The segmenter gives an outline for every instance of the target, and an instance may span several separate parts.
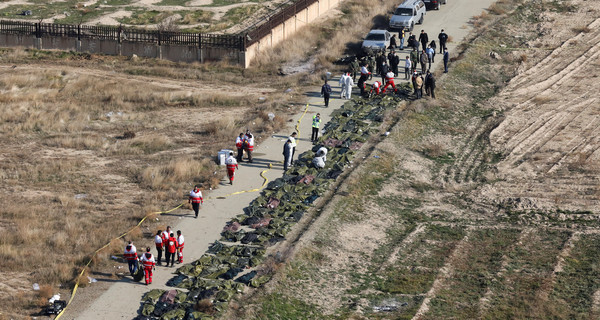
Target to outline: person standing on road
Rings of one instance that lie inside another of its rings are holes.
[[[175,262],[175,254],[177,251],[178,243],[177,245],[177,240],[172,232],[166,242],[166,266],[169,266],[170,261],[171,265],[172,268]]]
[[[435,60],[436,50],[437,46],[435,40],[432,40],[429,45],[433,50],[432,57],[432,59],[431,59],[434,64]]]
[[[243,154],[243,148],[244,134],[242,133],[240,133],[238,137],[236,139],[237,157],[237,161],[240,162],[242,162]]]
[[[400,59],[397,54],[393,51],[392,52],[392,56],[390,62],[390,64],[395,75],[398,76],[398,68],[400,61]]]
[[[421,99],[422,98],[423,90],[423,79],[421,75],[422,74],[419,74],[416,79],[415,84],[416,82],[416,93],[417,93],[416,97],[417,99]]]
[[[419,62],[419,56],[418,52],[414,47],[410,54],[410,57],[412,68],[411,72],[414,72],[416,69]]]
[[[412,64],[411,60],[409,56],[406,56],[405,63],[405,80],[408,80],[410,76],[410,74],[412,70]]]
[[[162,234],[162,230],[158,230],[158,231],[154,239],[155,246],[157,250],[157,264],[160,265],[161,263],[163,248],[163,243],[161,235]]]
[[[397,39],[396,34],[393,34],[391,38],[390,39],[390,49],[395,49],[397,46]]]
[[[313,142],[317,141],[318,137],[319,127],[321,122],[320,113],[317,113],[312,119],[312,125],[311,142]]]
[[[234,180],[235,172],[236,169],[239,169],[238,164],[234,156],[232,151],[229,155],[225,162],[227,170],[227,174],[230,181],[230,185],[232,185]]]
[[[434,76],[428,69],[425,79],[425,86],[427,94],[431,96],[434,100],[435,99],[435,95],[434,90],[436,85]]]
[[[376,60],[374,56],[371,54],[366,61],[367,65],[367,69],[369,74],[369,80],[372,79],[372,75],[374,71],[374,68],[376,64]]]
[[[361,76],[359,79],[358,84],[360,91],[360,95],[363,96],[364,96],[365,90],[365,83],[367,80],[367,79],[371,74],[368,70],[368,64],[361,68]]]
[[[345,79],[347,76],[347,74],[345,73],[343,73],[339,80],[339,84],[341,88],[340,97],[341,99],[345,99],[347,87],[346,89],[345,85]]]
[[[294,157],[297,144],[296,140],[297,134],[296,132],[293,132],[288,138],[291,142],[292,151],[290,159],[290,164],[293,163],[293,157]],[[348,80],[349,78],[351,81],[351,77],[347,77],[346,79]]]
[[[444,29],[442,29],[438,36],[438,38],[440,45],[440,52],[438,53],[442,54],[446,48],[446,43],[448,39],[448,35],[444,32]]]
[[[171,232],[171,227],[169,226],[167,226],[166,230],[161,233],[162,242],[163,246],[163,250],[165,250],[165,260],[166,258],[166,244]]]
[[[381,67],[383,63],[386,59],[384,55],[381,52],[377,52],[376,63],[376,68],[375,72],[378,74],[380,73]]]
[[[422,71],[421,72],[422,74],[426,72],[427,68],[427,65],[429,60],[427,55],[425,51],[426,50],[423,50],[420,56],[420,63]]]
[[[191,203],[195,214],[196,219],[198,217],[200,205],[203,204],[203,200],[202,193],[200,190],[198,185],[196,185],[192,191],[191,191],[189,196],[188,203]],[[170,234],[170,231],[171,233],[170,227],[167,227],[167,239]],[[163,237],[163,240],[166,240],[164,238],[166,237]],[[165,242],[163,241],[163,245]]]
[[[405,33],[405,29],[403,28],[399,31],[400,45],[400,50],[404,50],[404,43]]]
[[[417,85],[416,80],[418,76],[417,72],[418,71],[414,70],[411,79],[412,85],[414,92],[415,97],[417,94]]]
[[[346,90],[345,94],[346,94],[345,98],[349,100],[351,99],[352,89],[354,85],[354,81],[353,81],[352,77],[348,76],[345,79],[345,84]],[[293,142],[295,146],[295,141],[293,141]]]
[[[291,144],[291,140],[289,138],[285,143],[283,149],[283,153],[282,153],[284,157],[283,169],[284,171],[285,172],[291,164],[292,150]]]
[[[124,258],[127,260],[130,273],[132,277],[137,271],[138,267],[138,256],[137,251],[135,245],[133,245],[132,241],[129,241],[125,248],[124,253]]]
[[[150,247],[146,247],[146,253],[143,254],[140,260],[142,264],[144,271],[146,285],[148,285],[152,283],[153,271],[155,268],[156,263],[154,258],[150,251]]]
[[[356,77],[356,76],[360,69],[359,63],[356,57],[356,55],[352,60],[350,64],[351,75],[353,79],[354,81]]]
[[[382,83],[385,83],[386,76],[389,71],[388,65],[387,65],[385,61],[384,61],[381,68],[380,72],[381,80]]]
[[[428,69],[431,69],[431,65],[433,61],[433,56],[435,55],[435,51],[430,47],[432,46],[428,46],[426,50],[427,55],[428,59],[429,65]]]
[[[248,162],[251,163],[253,162],[252,154],[254,146],[254,138],[252,134],[248,131],[247,132],[243,141],[244,150],[246,153],[248,157]]]
[[[427,46],[429,42],[429,39],[427,33],[423,30],[422,29],[419,38],[419,42],[421,43],[423,51],[425,51]]]
[[[332,91],[331,87],[327,82],[327,78],[326,80],[325,78],[324,83],[321,89],[321,95],[324,99],[324,103],[325,107],[328,107],[329,102],[331,93]]]
[[[181,230],[178,230],[177,233],[177,257],[178,263],[183,263],[183,257],[184,241],[184,237],[182,234]]]
[[[448,49],[446,48],[444,48],[443,60],[444,64],[444,73],[448,73],[448,68],[449,56]]]

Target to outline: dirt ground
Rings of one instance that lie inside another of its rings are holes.
[[[573,262],[584,261],[581,246],[597,243],[598,228],[596,224],[600,189],[598,182],[600,140],[596,138],[599,111],[600,21],[598,10],[591,1],[571,0],[575,11],[547,11],[535,27],[541,36],[512,51],[518,73],[495,96],[485,101],[484,108],[495,112],[461,128],[452,128],[452,134],[435,134],[420,142],[452,152],[453,162],[440,164],[417,148],[405,148],[389,141],[379,145],[374,154],[399,154],[397,180],[387,184],[376,192],[381,201],[393,198],[395,208],[383,202],[361,213],[360,219],[348,221],[336,216],[317,224],[306,234],[297,250],[301,253],[312,252],[316,239],[329,239],[322,234],[336,234],[336,241],[321,252],[320,262],[313,266],[293,265],[293,268],[319,268],[320,280],[314,284],[302,279],[304,294],[298,299],[317,307],[324,315],[336,314],[341,306],[353,310],[352,315],[371,315],[373,304],[388,305],[398,302],[397,295],[385,301],[372,286],[360,296],[346,292],[356,290],[356,283],[368,283],[364,273],[385,274],[391,269],[403,270],[412,277],[416,274],[426,274],[425,290],[399,290],[408,304],[408,312],[416,319],[435,318],[450,310],[441,308],[445,303],[466,308],[471,303],[477,306],[479,315],[494,311],[500,299],[508,296],[522,275],[517,272],[535,264],[543,277],[534,279],[541,289],[535,290],[538,301],[546,301],[557,295],[552,288],[566,279]],[[117,193],[103,213],[122,208],[133,198],[142,203],[144,191],[129,181],[122,171],[115,169],[122,159],[105,159],[88,150],[63,148],[37,149],[35,139],[25,139],[21,136],[11,136],[3,142],[1,159],[17,162],[26,158],[78,160],[80,176],[97,179],[106,190],[98,193],[105,197]],[[266,81],[232,90],[217,82],[213,83],[125,74],[101,68],[90,69],[67,66],[17,65],[5,64],[3,77],[19,74],[48,74],[83,75],[109,79],[127,87],[143,86],[178,96],[212,94],[215,87],[224,89],[232,96],[252,95],[253,99],[277,93],[280,88],[271,88]],[[157,130],[166,135],[169,124],[176,124],[185,134],[181,137],[168,137],[178,142],[177,154],[192,154],[197,127],[227,117],[235,118],[240,109],[208,108],[190,116],[189,109],[173,107],[166,112],[150,111],[148,117],[160,125],[156,128],[143,128],[140,138]],[[466,257],[488,254],[477,240],[484,237],[482,229],[493,237],[511,239],[505,243],[491,243],[489,255],[499,262],[476,270],[491,276],[493,284],[482,284],[474,297],[455,294],[459,300],[455,305],[448,302],[460,286],[454,282],[474,272],[468,265],[478,265]],[[79,210],[95,209],[73,200],[76,191],[70,190],[64,198],[54,193],[66,192],[66,188],[49,189],[47,184],[30,193],[27,184],[3,184],[2,193],[24,200],[52,196],[54,202],[80,206]],[[390,242],[388,227],[398,220],[389,214],[400,204],[408,206],[411,198],[421,199],[422,207],[409,210],[424,216],[449,218],[442,221],[426,221],[403,225],[396,230],[399,235]],[[31,274],[26,272],[3,273],[0,287],[25,289],[30,287]],[[107,138],[122,134],[124,126],[110,127],[111,121],[121,123],[145,118],[126,118],[98,122]],[[600,289],[590,284],[592,293],[586,296],[591,306],[586,314],[596,315],[600,310]],[[480,169],[480,162],[495,154],[501,155],[490,168]],[[17,224],[2,218],[0,230],[15,230]],[[548,261],[537,262],[523,258],[535,254],[551,256]],[[362,264],[364,260],[380,259],[376,270]],[[22,88],[4,88],[3,95],[16,94]],[[1,254],[5,257],[13,253],[3,242]],[[40,88],[38,94],[44,94],[60,88]],[[4,181],[16,179],[5,170],[2,177]],[[482,136],[487,143],[482,150],[477,149]],[[558,234],[554,239],[544,238],[545,232]],[[128,165],[137,166],[141,163],[132,157]],[[332,202],[329,208],[335,212],[339,199]],[[298,285],[285,279],[278,282],[287,285]],[[383,244],[391,244],[389,250],[379,250]],[[440,258],[424,263],[424,257]],[[363,169],[354,173],[359,176],[369,169]],[[376,314],[374,318],[386,318],[386,314]],[[341,219],[344,225],[329,223]],[[350,265],[353,274],[344,273]],[[494,217],[507,218],[499,223]],[[404,129],[396,128],[392,136]],[[547,313],[561,315],[560,310]],[[10,160],[9,153],[19,156]],[[595,274],[582,274],[584,279]],[[472,207],[464,209],[465,201]],[[516,29],[512,37],[520,36]],[[276,292],[277,287],[266,289]]]
[[[498,59],[504,60],[507,78],[486,79],[484,85],[499,80],[501,89],[482,100],[472,81],[464,81],[455,87],[444,82],[452,80],[437,72],[438,95],[442,95],[441,101],[413,102],[389,139],[379,145],[352,175],[356,184],[382,172],[376,169],[375,156],[397,155],[397,167],[391,177],[377,187],[356,195],[365,204],[363,210],[344,204],[356,189],[347,184],[323,209],[323,213],[299,242],[293,259],[266,290],[252,293],[238,314],[254,319],[305,316],[311,319],[532,319],[598,318],[600,309],[598,277],[599,192],[598,159],[599,69],[600,14],[593,1],[575,0],[566,2],[524,1],[529,5],[510,14],[532,22],[523,24],[505,24],[510,31],[497,36],[513,39],[521,45],[493,47],[479,38],[469,38],[471,51],[480,55],[473,63],[486,63],[478,67],[456,58],[456,72],[477,77],[475,73],[497,68]],[[495,35],[498,30],[479,21],[490,18],[486,13],[474,18],[471,23],[485,25],[476,31]],[[487,11],[494,15],[507,13],[500,5]]]

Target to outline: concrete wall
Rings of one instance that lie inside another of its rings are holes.
[[[69,37],[58,37],[46,36],[36,39],[34,35],[0,34],[0,47],[20,47],[50,50],[62,50],[103,54],[132,56],[136,55],[142,57],[166,59],[172,61],[191,62],[196,61],[203,62],[208,61],[227,60],[232,63],[239,64],[247,68],[261,51],[274,46],[290,37],[300,29],[324,14],[330,9],[337,6],[342,0],[319,0],[282,23],[272,29],[270,33],[243,51],[238,49],[216,48],[204,48],[200,49],[194,46],[176,45],[169,45],[159,46],[155,44],[124,41],[120,42],[111,40],[85,39],[79,40]]]
[[[290,37],[301,28],[324,14],[329,10],[337,6],[342,0],[319,0],[289,19],[285,21],[280,25],[272,29],[270,34],[264,37],[247,48],[239,62],[243,63],[244,67],[248,67],[254,59],[261,51],[274,46]]]

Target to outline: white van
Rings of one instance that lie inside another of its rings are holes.
[[[426,8],[424,2],[421,0],[406,0],[401,4],[397,7],[394,13],[390,19],[389,25],[391,30],[400,29],[407,29],[412,32],[415,24],[420,24],[424,21],[424,16],[426,13]]]

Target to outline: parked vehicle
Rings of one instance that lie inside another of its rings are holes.
[[[391,35],[387,30],[371,30],[364,39],[362,45],[362,50],[369,49],[374,51],[381,50],[385,50],[389,47],[390,43]]]
[[[412,31],[415,24],[420,24],[423,22],[426,11],[425,3],[421,0],[406,0],[396,8],[390,20],[389,26],[391,30],[406,29]]]
[[[441,4],[446,4],[447,0],[423,0],[427,9],[432,9],[439,10],[441,6]]]

